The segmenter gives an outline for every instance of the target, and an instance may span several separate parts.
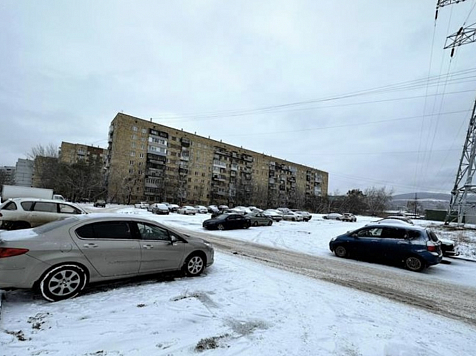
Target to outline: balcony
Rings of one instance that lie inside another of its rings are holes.
[[[191,142],[190,141],[188,138],[181,138],[180,140],[182,148],[183,147],[189,147]]]

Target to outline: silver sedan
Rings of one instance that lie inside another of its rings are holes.
[[[73,297],[80,293],[88,283],[103,281],[170,271],[182,271],[189,276],[198,276],[214,262],[214,250],[211,244],[202,239],[182,234],[152,220],[118,214],[88,214],[50,223],[31,229],[0,232],[0,289],[23,288],[39,290],[42,296],[49,301],[56,301]]]

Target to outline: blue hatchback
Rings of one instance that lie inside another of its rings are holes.
[[[338,257],[351,257],[375,260],[387,263],[401,263],[410,270],[415,271],[420,271],[431,265],[435,265],[441,262],[442,258],[441,242],[433,231],[421,227],[413,226],[408,226],[376,224],[369,225],[333,238],[330,242],[329,247]]]

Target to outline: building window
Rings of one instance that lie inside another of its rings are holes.
[[[131,154],[129,155],[134,157],[135,155],[135,151],[131,151],[130,153]]]
[[[131,147],[133,148],[137,147],[136,146],[135,142],[132,142]]]
[[[140,131],[144,134],[148,133],[146,132],[148,131],[144,128]]]
[[[134,133],[132,136],[131,134],[131,138],[134,140],[138,138],[137,137]]]
[[[134,126],[132,126],[132,130],[135,132],[139,131],[138,130],[138,127]]]
[[[140,158],[144,158],[144,153],[140,153],[139,156]]]
[[[129,164],[132,165],[134,164],[134,161],[132,160],[130,160]]]

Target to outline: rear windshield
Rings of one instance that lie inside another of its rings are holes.
[[[427,233],[430,238],[433,242],[437,242],[439,240],[436,234],[431,230],[427,230]]]
[[[11,201],[7,201],[1,206],[0,207],[1,210],[17,210],[17,207],[15,202]]]
[[[72,219],[79,220],[75,217],[69,217],[69,218],[61,220],[57,220],[40,226],[33,229],[36,233],[40,234],[48,232],[57,228],[61,228],[63,226],[71,223]]]

